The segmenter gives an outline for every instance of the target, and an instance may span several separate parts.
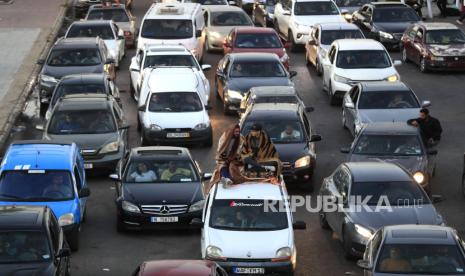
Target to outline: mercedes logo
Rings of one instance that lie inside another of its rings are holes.
[[[248,251],[246,255],[248,256],[246,257],[250,257],[248,258],[252,257],[252,255],[251,251]]]
[[[161,205],[160,212],[163,214],[168,214],[170,211],[169,207],[165,205],[163,205],[162,207]]]

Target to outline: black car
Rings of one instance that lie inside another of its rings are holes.
[[[299,104],[279,103],[261,103],[255,105],[247,110],[240,122],[242,135],[246,135],[254,124],[259,124],[268,135],[274,144],[278,152],[279,157],[283,165],[283,175],[286,183],[293,182],[300,183],[302,188],[308,191],[313,191],[313,185],[310,180],[316,164],[316,155],[314,142],[320,141],[322,136],[313,134],[312,126],[303,106]]]
[[[109,57],[107,48],[103,40],[98,38],[62,38],[58,40],[50,50],[46,60],[39,60],[38,63],[43,65],[40,75],[39,89],[40,107],[42,111],[46,110],[55,87],[60,79],[66,75],[84,73],[107,73],[113,80],[115,75],[115,70],[114,66],[115,60]]]
[[[115,83],[111,80],[104,74],[90,74],[79,74],[69,75],[62,78],[54,89],[49,105],[46,118],[48,119],[51,112],[57,101],[61,98],[67,95],[74,94],[103,94],[114,97],[120,103],[120,95],[119,90]]]
[[[288,73],[276,54],[270,53],[233,53],[227,55],[219,61],[215,79],[215,88],[219,97],[223,100],[224,110],[225,114],[230,114],[233,110],[237,112],[241,101],[244,95],[250,88],[258,86],[293,86],[291,78],[298,74],[293,70]]]
[[[0,206],[0,275],[29,275],[66,276],[70,275],[70,251],[62,230],[58,222],[51,209],[45,206],[27,206],[16,205],[12,206]]]
[[[361,28],[367,38],[375,39],[379,41],[388,48],[399,48],[404,31],[412,24],[422,20],[411,7],[405,4],[388,2],[379,2],[364,5],[357,11],[353,13],[352,21]]]
[[[268,27],[273,27],[274,23],[273,21],[274,19],[274,10],[275,4],[278,2],[275,0],[255,0],[255,1],[252,12],[252,19],[253,23],[257,26]]]
[[[143,147],[133,148],[117,165],[116,173],[109,176],[116,181],[117,231],[146,229],[175,228],[187,228],[193,218],[201,218],[205,198],[202,182],[209,178],[209,174],[201,174],[199,166],[192,158],[187,148],[158,146],[156,147]]]

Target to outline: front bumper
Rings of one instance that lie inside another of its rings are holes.
[[[288,162],[283,162],[282,174],[286,183],[295,182],[302,183],[300,182],[305,182],[310,180],[312,176],[314,171],[315,161],[313,158],[310,165],[308,166],[303,167],[299,168],[295,168],[293,164]]]
[[[391,49],[399,49],[401,44],[401,40],[402,34],[390,34],[393,35],[393,38],[391,39],[380,36],[379,39],[379,40],[386,48]]]
[[[164,129],[160,131],[155,131],[148,129],[144,129],[143,135],[145,140],[151,143],[155,143],[156,144],[160,143],[167,144],[192,143],[204,143],[210,140],[212,136],[212,129],[210,125],[206,130],[181,129]],[[189,133],[189,137],[171,138],[167,137],[168,133],[175,133],[177,132],[182,132]]]
[[[229,275],[245,275],[243,274],[236,274],[235,271],[236,268],[264,268],[265,272],[264,275],[288,275],[293,273],[293,266],[290,261],[284,262],[273,262],[270,260],[260,261],[262,260],[253,260],[231,259],[226,261],[215,261],[223,268],[224,268]]]
[[[434,61],[430,59],[424,61],[426,61],[426,63],[427,69],[441,71],[439,70],[446,71],[461,71],[465,70],[465,56],[458,56],[456,57],[443,57],[444,61]]]
[[[189,228],[191,222],[193,218],[202,218],[202,212],[201,210],[194,212],[187,212],[182,214],[170,215],[164,216],[166,217],[178,217],[178,222],[151,222],[151,217],[164,217],[162,216],[160,216],[142,213],[130,213],[122,210],[121,206],[118,206],[117,211],[117,219],[129,230],[161,229],[184,229]]]
[[[229,97],[225,97],[224,102],[225,100],[225,105],[229,110],[234,111],[239,111],[241,102],[241,99],[231,98]]]
[[[123,157],[124,153],[124,149],[120,148],[119,152],[99,154],[98,152],[94,154],[88,154],[82,153],[83,159],[84,157],[84,165],[86,169],[91,170],[114,170],[119,160]]]
[[[207,41],[204,43],[208,43],[208,46],[209,50],[214,51],[223,51],[223,45],[224,37],[219,37],[211,38],[209,37]]]
[[[295,44],[304,45],[308,42],[309,38],[310,38],[309,31],[303,30],[298,30],[300,29],[296,30],[296,33],[293,33],[294,37],[294,42]]]

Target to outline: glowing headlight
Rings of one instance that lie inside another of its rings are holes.
[[[159,131],[163,129],[159,126],[155,124],[151,124],[150,126],[150,130],[157,131]]]
[[[197,124],[194,128],[194,130],[204,130],[208,128],[208,124],[204,123],[199,123],[201,124]]]
[[[385,80],[390,82],[394,82],[399,80],[399,76],[396,74],[394,75],[392,75],[386,78]]]
[[[227,94],[229,98],[235,99],[242,100],[242,94],[238,91],[232,90],[228,90]]]
[[[360,225],[356,224],[355,225],[355,229],[358,234],[363,237],[367,239],[371,238],[372,236],[372,232],[368,229]]]
[[[214,246],[208,246],[206,249],[206,256],[207,258],[216,259],[223,258],[222,254],[222,250],[218,247]]]
[[[204,200],[199,200],[201,201],[198,201],[191,205],[189,209],[189,212],[194,212],[202,210],[204,206],[205,202]]]
[[[106,144],[100,151],[100,153],[106,153],[115,152],[119,150],[119,142],[117,141]]]
[[[434,61],[444,61],[444,57],[434,56],[435,55],[431,56],[431,60]]]
[[[386,32],[380,31],[379,32],[379,36],[387,39],[393,39],[394,37],[390,34]]]
[[[423,183],[423,182],[425,179],[425,177],[423,173],[421,172],[416,172],[413,176],[414,180],[419,184]]]
[[[60,226],[65,226],[70,225],[74,223],[74,214],[72,213],[67,213],[60,216],[58,221]]]
[[[308,166],[309,165],[311,160],[310,156],[305,156],[299,159],[295,162],[295,168],[299,168]]]
[[[346,83],[344,84],[349,84],[350,81],[352,81],[348,78],[343,77],[335,74],[334,76],[334,80],[337,82]]]
[[[55,78],[50,76],[45,75],[41,75],[41,80],[44,82],[49,82],[56,83],[59,81]]]
[[[122,209],[125,211],[133,213],[140,213],[140,209],[134,204],[127,201],[122,201]]]

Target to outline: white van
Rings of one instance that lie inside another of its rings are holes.
[[[203,56],[203,46],[204,40],[203,30],[205,26],[201,5],[196,3],[155,3],[149,8],[142,21],[138,41],[138,49],[143,49],[145,44],[182,44],[195,55],[200,62]]]
[[[305,229],[305,222],[294,222],[288,201],[285,185],[276,185],[265,183],[245,183],[224,188],[223,184],[216,184],[211,190],[206,200],[202,221],[194,219],[191,224],[202,227],[201,242],[201,253],[203,259],[215,261],[229,273],[238,274],[276,274],[293,275],[295,269],[297,251],[295,246],[293,229]],[[274,208],[267,209],[268,203],[273,203]]]

